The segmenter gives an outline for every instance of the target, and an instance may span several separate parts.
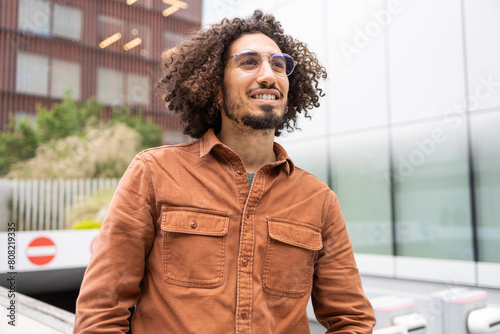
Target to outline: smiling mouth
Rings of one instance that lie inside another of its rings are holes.
[[[270,100],[275,100],[278,98],[275,95],[271,94],[258,94],[252,97],[255,99]]]

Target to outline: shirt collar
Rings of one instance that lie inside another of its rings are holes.
[[[203,157],[209,154],[216,146],[225,147],[225,145],[221,142],[220,142],[215,134],[213,129],[209,129],[200,139],[200,157]],[[274,145],[274,151],[277,158],[276,165],[283,165],[287,174],[291,175],[294,170],[294,163],[288,155],[285,149],[279,144],[275,142]]]

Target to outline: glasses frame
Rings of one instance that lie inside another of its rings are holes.
[[[273,57],[280,56],[286,59],[288,58],[291,59],[293,66],[290,72],[287,74],[285,69],[285,74],[280,74],[274,70],[273,66],[270,67],[273,71],[273,73],[281,77],[286,77],[290,76],[293,72],[295,68],[296,64],[296,61],[290,55],[285,53],[267,54],[262,54],[259,52],[255,50],[251,49],[242,49],[228,58],[227,62],[229,62],[231,58],[236,57],[236,62],[239,68],[243,71],[248,73],[252,73],[258,71],[260,68],[262,64],[262,60],[263,56],[269,56],[269,64],[271,65],[271,60]],[[239,55],[246,52],[252,52],[258,55],[259,55],[260,59],[259,64],[254,70],[249,70],[245,69],[240,66],[240,62],[238,61]]]

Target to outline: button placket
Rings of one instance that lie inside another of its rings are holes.
[[[238,254],[238,263],[237,294],[236,317],[236,333],[246,333],[251,332],[252,321],[253,303],[252,297],[254,268],[253,258],[255,249],[255,219],[256,208],[264,192],[264,185],[263,178],[267,169],[260,169],[255,173],[253,182],[249,193],[247,193],[241,218],[240,237],[240,246]],[[238,180],[244,178],[235,178]]]
[[[239,256],[238,283],[238,293],[237,311],[239,315],[236,325],[236,333],[245,333],[249,331],[251,327],[252,301],[252,278],[253,274],[252,265],[252,257],[254,250],[254,243],[255,239],[254,224],[252,217],[253,212],[255,208],[256,199],[251,197],[257,193],[252,192],[247,199],[243,213],[241,230],[240,231],[241,234]]]

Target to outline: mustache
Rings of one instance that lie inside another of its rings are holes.
[[[274,83],[270,85],[260,84],[259,83],[259,87],[253,88],[248,89],[246,92],[248,94],[250,94],[257,90],[262,89],[272,89],[277,91],[280,95],[280,97],[284,97],[284,95],[282,91],[278,89]]]

